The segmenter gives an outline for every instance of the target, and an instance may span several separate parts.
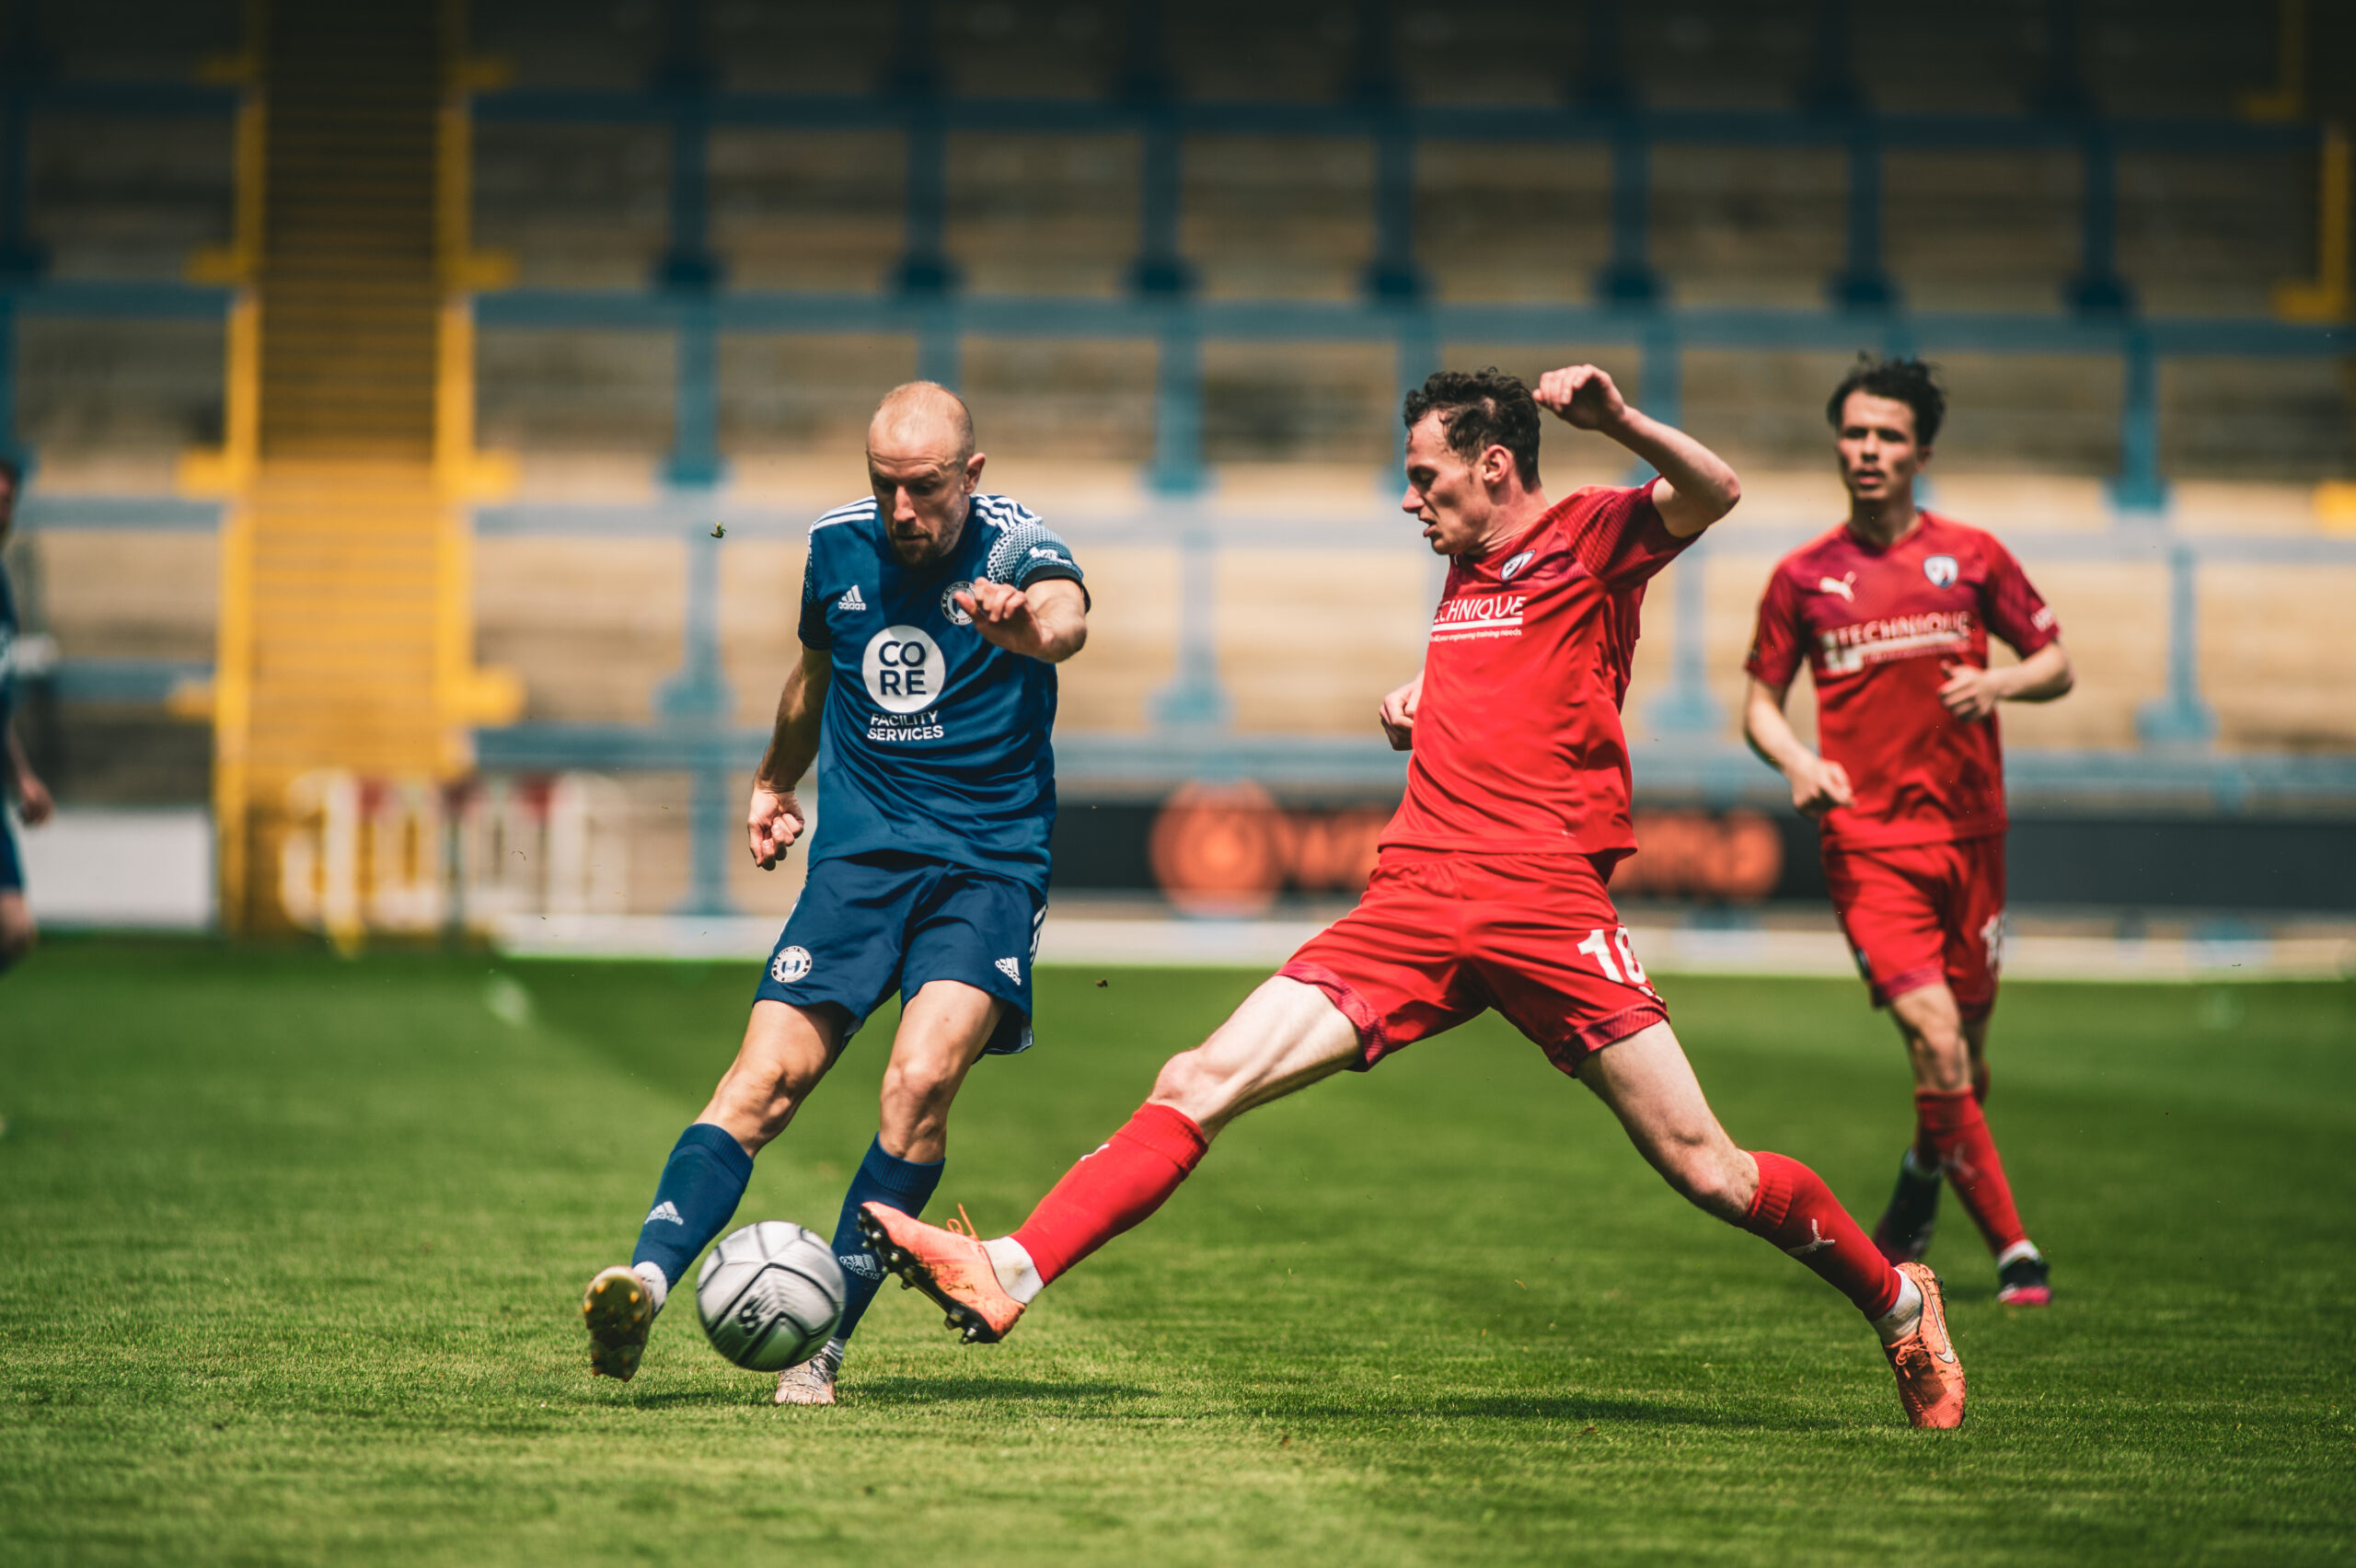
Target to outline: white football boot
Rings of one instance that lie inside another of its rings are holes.
[[[774,1401],[781,1405],[833,1405],[836,1401],[836,1382],[846,1347],[841,1340],[831,1342],[807,1361],[781,1371]]]

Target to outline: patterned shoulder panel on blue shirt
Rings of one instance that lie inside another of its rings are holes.
[[[993,531],[985,568],[989,580],[1018,588],[1041,581],[1068,580],[1084,584],[1084,576],[1067,543],[1027,509],[1005,496],[976,496],[974,507],[976,519]]]

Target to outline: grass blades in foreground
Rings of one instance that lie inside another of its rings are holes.
[[[627,1256],[664,1153],[733,1051],[755,977],[751,965],[583,964],[249,951],[197,944],[55,941],[0,987],[0,1559],[12,1562],[2328,1562],[2354,1551],[2356,986],[2009,987],[1995,1025],[1993,1124],[2061,1296],[2049,1312],[1998,1309],[1991,1262],[1951,1200],[1935,1250],[1975,1401],[1960,1434],[1911,1434],[1866,1329],[1814,1277],[1672,1198],[1594,1101],[1494,1019],[1241,1121],[1162,1214],[1057,1285],[1004,1347],[961,1350],[917,1298],[888,1288],[862,1332],[834,1410],[787,1410],[707,1349],[682,1297],[627,1387],[586,1377],[576,1306],[591,1272]],[[1043,972],[1039,1049],[977,1066],[958,1109],[941,1204],[999,1231],[1135,1107],[1162,1056],[1198,1039],[1258,978],[1247,973]],[[1807,1159],[1870,1224],[1909,1128],[1906,1075],[1888,1027],[1847,984],[1678,980],[1666,989],[1705,1088],[1738,1140]],[[824,1232],[871,1132],[890,1017],[873,1022],[758,1171],[739,1218],[791,1217]]]

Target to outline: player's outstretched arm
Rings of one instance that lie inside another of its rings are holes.
[[[1767,685],[1754,676],[1749,683],[1744,728],[1746,740],[1761,757],[1784,774],[1790,782],[1794,807],[1807,816],[1819,817],[1831,809],[1851,804],[1854,798],[1853,786],[1840,764],[1828,761],[1799,739],[1786,717],[1784,707],[1788,687]]]
[[[2058,638],[2012,667],[1983,669],[1954,664],[1946,666],[1946,678],[1938,695],[1954,716],[1969,723],[1992,716],[2003,700],[2042,703],[2066,695],[2074,686],[2074,670]]]
[[[823,708],[831,677],[831,651],[804,646],[800,662],[789,674],[780,696],[771,738],[753,783],[747,814],[748,849],[761,870],[773,869],[804,830],[807,819],[792,790],[814,762],[819,750]]]
[[[989,643],[1056,664],[1080,651],[1087,640],[1087,597],[1078,582],[1059,578],[1034,582],[1028,588],[1018,588],[982,578],[956,595],[956,602],[973,617],[976,628]]]
[[[1669,533],[1680,537],[1692,537],[1727,514],[1740,499],[1740,482],[1729,465],[1689,434],[1647,417],[1627,404],[1607,373],[1595,365],[1576,365],[1545,373],[1533,398],[1573,427],[1608,435],[1654,467],[1660,477],[1653,488],[1653,499]]]

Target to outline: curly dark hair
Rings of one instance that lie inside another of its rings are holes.
[[[1408,392],[1403,408],[1403,422],[1411,432],[1428,413],[1438,412],[1449,449],[1471,463],[1491,445],[1502,445],[1512,455],[1520,482],[1528,488],[1538,484],[1541,419],[1529,387],[1519,378],[1490,366],[1476,372],[1441,371],[1430,375],[1421,387]]]
[[[1934,367],[1916,358],[1880,358],[1861,352],[1856,363],[1831,394],[1827,406],[1828,421],[1836,432],[1841,428],[1845,400],[1856,391],[1907,403],[1914,413],[1916,444],[1927,448],[1933,444],[1943,421],[1946,396],[1934,378]]]

